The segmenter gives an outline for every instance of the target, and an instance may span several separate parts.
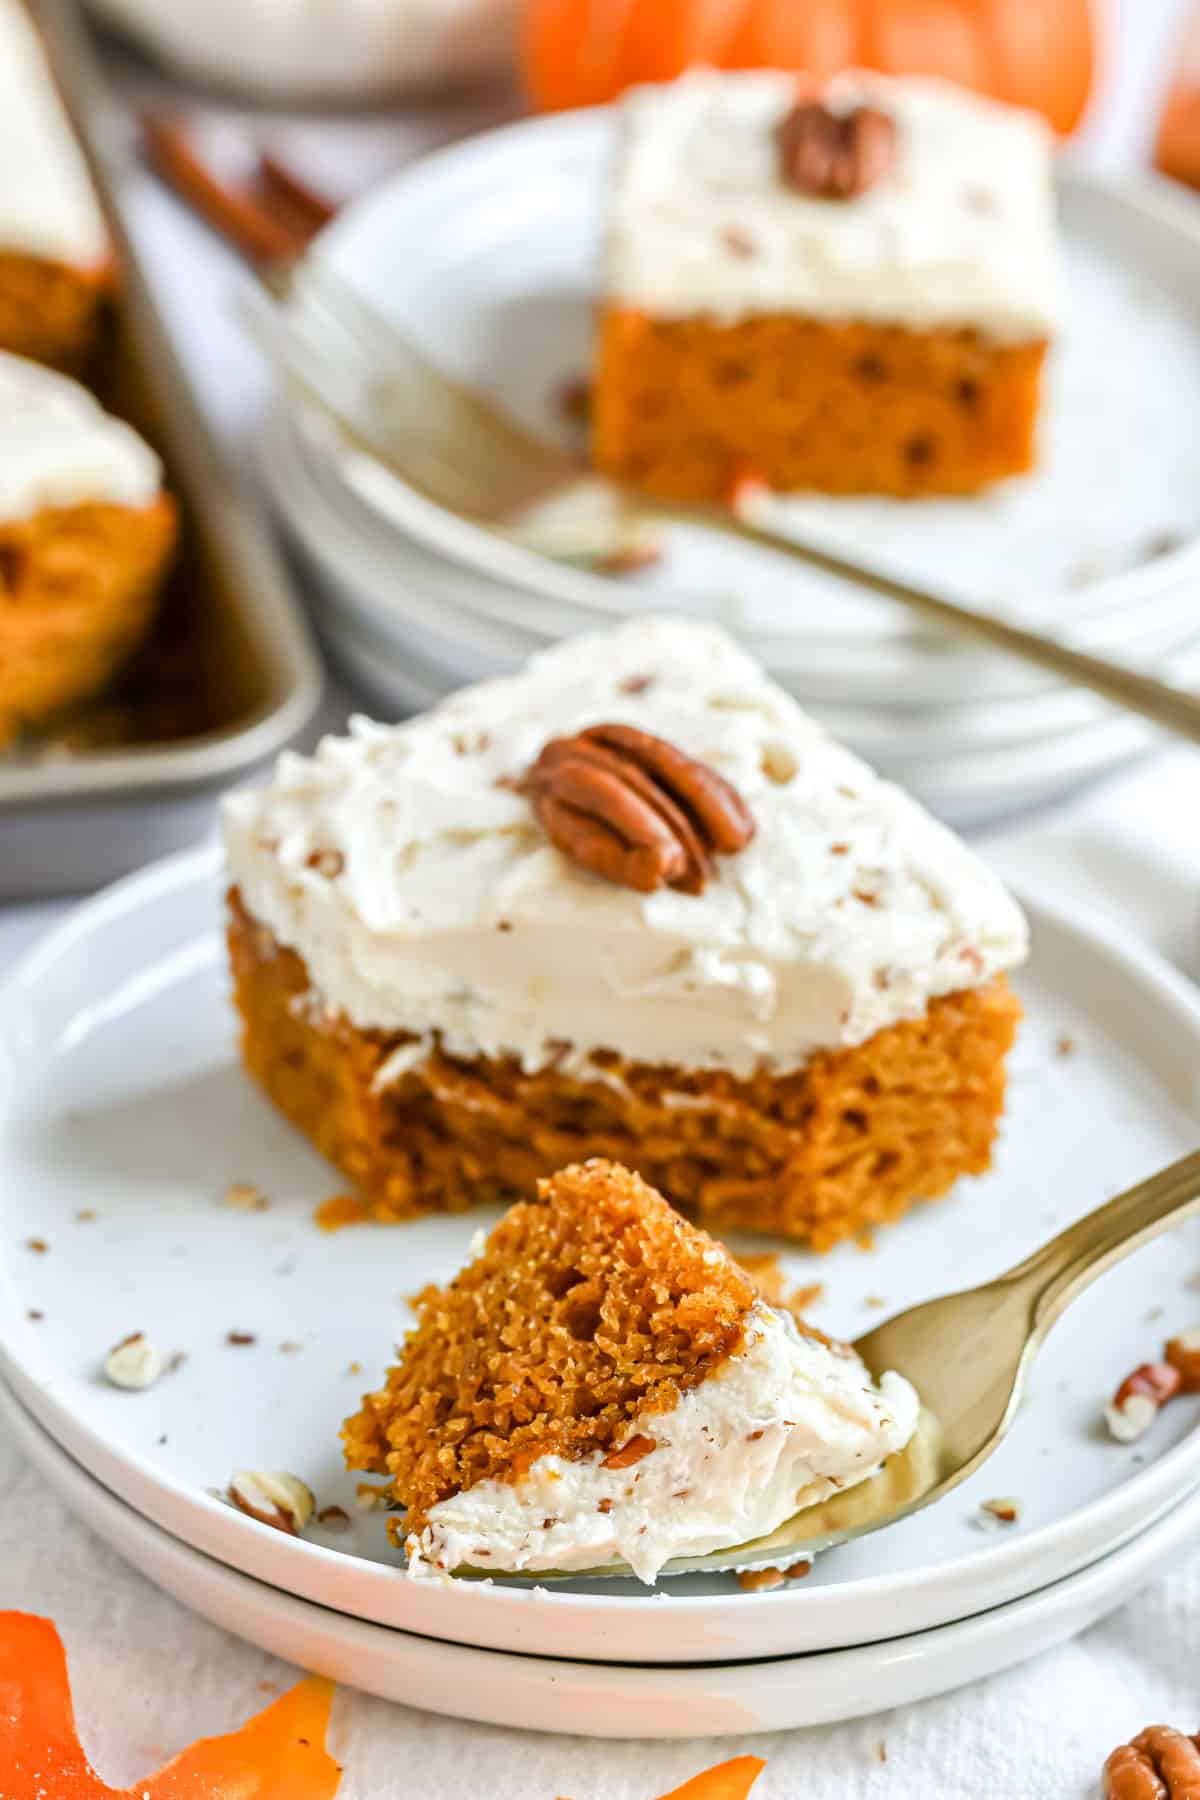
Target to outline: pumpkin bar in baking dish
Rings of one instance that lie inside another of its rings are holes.
[[[175,546],[178,521],[174,501],[163,490],[163,468],[155,452],[130,425],[106,412],[92,394],[71,378],[31,360],[0,352],[0,747],[68,707],[98,693],[141,644],[155,616],[160,589]]]
[[[953,834],[830,738],[721,629],[649,617],[554,647],[516,676],[467,688],[425,716],[391,728],[360,721],[309,759],[286,754],[270,786],[233,795],[225,805],[232,961],[245,1064],[284,1113],[366,1193],[380,1219],[529,1196],[537,1179],[580,1157],[602,1156],[635,1169],[672,1201],[712,1225],[761,1228],[826,1247],[988,1168],[1019,1009],[1004,976],[1027,952],[1024,918],[998,880]]]
[[[81,151],[74,137],[39,40],[22,0],[0,0],[0,347],[77,374],[86,368],[113,271],[110,245]]]
[[[847,73],[819,88],[782,73],[698,71],[666,85],[636,89],[621,104],[604,252],[594,407],[594,460],[608,474],[664,497],[722,501],[751,477],[775,489],[918,496],[969,493],[1030,469],[1035,461],[1042,365],[1058,319],[1060,295],[1049,129],[1039,118],[939,80]]]

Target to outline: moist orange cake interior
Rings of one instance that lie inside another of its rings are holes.
[[[377,1217],[387,1220],[514,1199],[575,1156],[599,1154],[636,1168],[671,1200],[717,1228],[740,1226],[779,1233],[823,1250],[947,1191],[963,1175],[986,1171],[1004,1102],[1006,1061],[1021,1010],[1005,979],[932,1000],[925,1015],[883,1029],[861,1046],[819,1053],[794,1074],[749,1077],[632,1063],[612,1053],[595,1058],[600,1076],[585,1078],[553,1067],[527,1074],[515,1058],[462,1061],[434,1049],[402,1075],[381,1085],[376,1078],[406,1034],[364,1031],[323,1009],[302,959],[251,918],[235,892],[231,897],[229,944],[244,1063],[284,1114],[367,1196]]]
[[[968,494],[1033,467],[1045,343],[991,345],[970,329],[922,333],[861,323],[816,322],[785,316],[761,316],[730,324],[707,319],[656,319],[636,310],[613,305],[604,313],[599,343],[593,448],[596,465],[612,477],[666,498],[730,501],[743,481],[758,480],[777,490],[894,495]]]

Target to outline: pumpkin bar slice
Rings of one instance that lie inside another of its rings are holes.
[[[450,1574],[461,1567],[499,1571],[591,1569],[620,1557],[650,1584],[667,1561],[746,1543],[775,1529],[797,1511],[865,1478],[913,1436],[918,1396],[901,1376],[886,1373],[877,1387],[855,1354],[767,1305],[721,1245],[680,1218],[638,1175],[603,1161],[589,1161],[541,1182],[537,1201],[520,1201],[503,1217],[472,1262],[445,1289],[429,1289],[418,1302],[418,1320],[381,1392],[370,1395],[342,1432],[348,1465],[388,1477],[390,1496],[407,1510],[403,1534],[413,1575]]]
[[[429,714],[393,728],[358,721],[310,758],[285,755],[270,786],[233,795],[225,806],[232,962],[245,1065],[281,1109],[366,1194],[380,1219],[517,1199],[579,1155],[602,1155],[632,1168],[706,1223],[774,1231],[825,1249],[988,1167],[1019,1008],[1003,977],[1027,952],[1023,915],[995,877],[952,833],[829,737],[722,630],[679,619],[647,618],[555,646],[518,675],[466,689]]]
[[[69,124],[38,37],[23,0],[0,0],[0,347],[76,374],[83,370],[91,353],[112,270],[110,244],[82,155]]]
[[[819,88],[782,73],[696,71],[672,84],[635,90],[623,103],[602,270],[601,318],[594,399],[596,463],[613,476],[666,498],[725,500],[751,477],[776,489],[907,496],[968,494],[1033,467],[1042,365],[1060,311],[1049,130],[1041,120],[938,80],[848,73]]]
[[[90,393],[72,379],[32,361],[0,352],[0,746],[61,710],[97,693],[140,645],[155,615],[160,589],[176,540],[176,508],[163,489],[163,470],[156,454],[127,423],[106,413]]]

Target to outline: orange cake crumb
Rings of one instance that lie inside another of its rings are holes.
[[[230,903],[229,942],[244,1064],[285,1115],[365,1194],[377,1219],[391,1220],[515,1199],[580,1153],[602,1156],[636,1169],[673,1202],[718,1229],[741,1226],[785,1235],[823,1250],[947,1191],[961,1175],[986,1172],[1003,1107],[1006,1059],[1021,1011],[1005,979],[931,1000],[925,1015],[884,1028],[860,1046],[818,1053],[797,1072],[739,1078],[725,1072],[689,1071],[599,1055],[604,1081],[550,1067],[527,1074],[515,1058],[460,1060],[435,1050],[396,1080],[378,1087],[375,1077],[406,1034],[367,1031],[305,1002],[312,988],[304,960],[248,915],[235,891]]]
[[[674,1409],[681,1395],[697,1386],[738,1349],[757,1294],[751,1281],[706,1234],[685,1222],[637,1175],[598,1159],[565,1169],[538,1185],[538,1200],[518,1202],[498,1223],[480,1254],[445,1288],[428,1290],[418,1302],[418,1320],[381,1392],[369,1395],[342,1433],[348,1467],[389,1477],[392,1497],[408,1509],[405,1532],[419,1532],[434,1504],[487,1478],[515,1480],[544,1454],[575,1460],[603,1450],[622,1468],[644,1453],[641,1440],[626,1441],[633,1420]]]
[[[369,1207],[360,1195],[342,1193],[330,1196],[315,1208],[314,1221],[324,1232],[335,1232],[349,1226],[365,1222],[371,1216]]]

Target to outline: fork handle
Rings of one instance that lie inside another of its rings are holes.
[[[1195,1151],[1128,1190],[1073,1224],[1015,1269],[1005,1279],[1015,1287],[1027,1289],[1032,1321],[1041,1336],[1072,1301],[1112,1266],[1185,1219],[1200,1214],[1200,1151]]]
[[[715,523],[724,531],[774,550],[904,606],[919,615],[974,638],[1091,691],[1177,735],[1200,743],[1200,697],[1117,662],[1070,647],[1060,640],[1025,629],[990,613],[979,611],[808,542],[802,542],[745,516],[723,512]],[[676,516],[697,519],[698,515],[681,508]]]

